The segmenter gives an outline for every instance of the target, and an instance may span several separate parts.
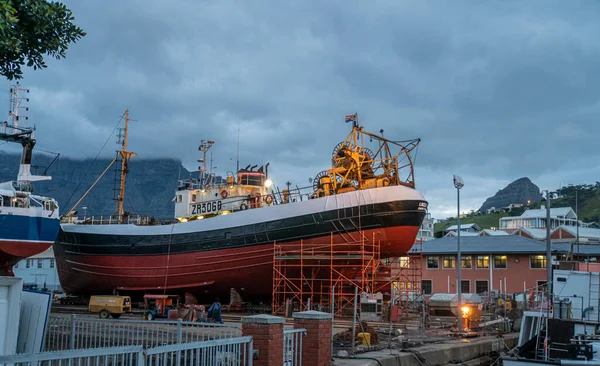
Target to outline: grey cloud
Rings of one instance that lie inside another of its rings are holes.
[[[33,88],[31,117],[37,122],[40,146],[71,156],[95,156],[125,108],[130,108],[133,119],[130,147],[142,157],[160,156],[181,158],[190,169],[197,165],[199,139],[214,139],[216,165],[226,170],[235,154],[238,124],[241,129],[241,154],[244,162],[272,161],[271,169],[278,178],[303,182],[329,166],[331,149],[347,135],[344,114],[358,112],[361,124],[376,133],[381,127],[391,139],[422,138],[416,165],[419,188],[432,195],[432,206],[451,207],[454,198],[443,177],[459,172],[483,188],[470,191],[473,209],[505,183],[522,176],[556,185],[550,173],[562,168],[560,180],[595,178],[580,172],[578,167],[598,160],[596,141],[600,128],[596,122],[600,110],[597,67],[600,51],[595,39],[600,30],[596,18],[600,5],[586,1],[423,2],[385,1],[374,4],[361,2],[189,1],[166,2],[133,0],[120,2],[114,1],[66,2],[89,35],[71,47],[66,60],[49,60],[49,68],[41,71],[27,70],[23,84]],[[110,144],[105,154],[112,155],[114,146]]]

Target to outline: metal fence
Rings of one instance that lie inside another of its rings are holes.
[[[302,366],[302,338],[306,333],[306,329],[302,328],[296,329],[285,329],[283,336],[283,366]]]
[[[44,348],[45,351],[54,351],[72,349],[84,349],[104,347],[140,346],[147,348],[175,344],[198,342],[210,340],[232,338],[241,336],[241,325],[209,323],[174,321],[149,321],[97,319],[86,317],[78,317],[72,315],[69,317],[51,316],[47,329]]]
[[[253,359],[253,341],[251,336],[226,339],[221,339],[201,342],[170,345],[152,348],[145,351],[145,361],[144,365],[194,365],[235,366],[251,366]]]
[[[116,365],[143,366],[145,360],[142,346],[131,346],[129,347],[122,347],[100,348],[88,350],[76,350],[52,352],[47,352],[31,354],[23,354],[4,356],[0,356],[0,366],[9,365],[19,366],[24,365],[32,366],[37,365],[51,366],[56,365]]]
[[[209,341],[175,344],[150,348],[145,350],[140,346],[85,349],[4,356],[0,356],[0,366],[7,365],[23,366],[42,365],[46,366],[61,365],[119,365],[138,366],[161,365],[185,365],[238,366],[252,366],[253,358],[253,344],[252,337],[236,337],[234,338],[213,340]]]

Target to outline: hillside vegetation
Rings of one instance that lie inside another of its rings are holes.
[[[557,190],[557,196],[551,202],[551,207],[571,207],[574,211],[576,208],[576,196],[578,205],[577,209],[579,218],[584,222],[600,222],[600,181],[593,184],[569,185]],[[506,212],[494,213],[488,215],[473,213],[464,218],[461,218],[461,224],[476,223],[481,229],[488,229],[492,227],[498,227],[500,218],[508,216],[520,216],[523,211],[522,207]],[[436,237],[441,237],[446,229],[450,226],[458,224],[456,218],[452,218],[442,223],[438,223],[434,225],[434,233]],[[529,209],[537,209],[546,204],[545,199],[540,202],[530,205]]]
[[[568,185],[557,190],[558,196],[551,201],[551,207],[571,207],[574,211],[578,205],[577,212],[580,220],[584,222],[600,222],[600,181],[594,184]],[[545,200],[531,206],[535,208],[540,208],[541,205],[545,205]],[[576,203],[576,197],[577,199],[577,206]]]
[[[474,216],[461,218],[461,225],[466,224],[474,223],[478,225],[481,229],[489,229],[493,227],[498,227],[500,218],[512,215],[514,215],[506,212],[500,212],[486,215]],[[438,223],[434,225],[434,232],[436,237],[440,237],[443,236],[443,232],[449,227],[457,224],[457,218],[452,219],[442,223]]]

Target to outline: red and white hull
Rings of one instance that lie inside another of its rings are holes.
[[[351,237],[358,239],[360,230],[366,238],[375,237],[381,244],[381,258],[405,254],[413,245],[427,208],[427,203],[418,191],[402,186],[395,186],[347,193],[304,201],[243,211],[213,218],[169,225],[151,226],[121,225],[85,225],[63,224],[54,247],[61,286],[69,293],[76,294],[110,293],[115,289],[135,291],[176,290],[226,295],[233,286],[252,296],[270,296],[272,292],[274,243],[311,245],[348,242]]]

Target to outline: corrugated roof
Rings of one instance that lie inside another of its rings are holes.
[[[579,237],[600,239],[600,229],[583,227],[579,227]],[[577,226],[562,225],[557,229],[562,229],[566,231],[575,236],[577,235]]]
[[[573,250],[576,255],[578,254],[586,256],[586,255],[595,256],[600,256],[600,244],[573,244]],[[571,243],[552,243],[553,248],[559,251],[564,252],[569,252],[571,248]]]
[[[483,229],[481,233],[478,235],[480,235],[485,232],[487,234],[491,236],[498,236],[511,235],[507,232],[502,230],[495,230],[487,229]]]
[[[531,209],[524,211],[520,217],[546,217],[547,213],[546,214],[546,209]],[[569,207],[558,207],[554,208],[550,207],[550,217],[562,216],[566,216],[569,212],[575,212]]]
[[[535,239],[545,239],[546,237],[546,229],[534,228],[527,228],[521,227],[515,231],[512,235],[517,235],[516,232],[520,230],[528,234],[534,238]]]
[[[461,224],[461,231],[464,229],[473,228],[471,227],[476,226],[478,230],[479,228],[480,227],[476,225],[478,224],[472,223],[468,223],[470,224]],[[445,230],[447,231],[458,230],[458,225],[452,225]]]
[[[477,236],[481,234],[478,232],[463,232],[461,229],[461,237],[470,236]],[[458,235],[458,231],[451,231],[447,233],[446,236],[456,236]]]
[[[489,254],[546,253],[546,248],[545,243],[535,240],[518,236],[510,235],[503,235],[499,236],[487,236],[461,237],[461,253],[468,254]],[[426,255],[439,254],[457,254],[457,237],[444,237],[438,239],[427,241],[422,243],[422,253]]]
[[[546,254],[546,243],[540,241],[513,235],[507,235],[505,236],[491,236],[461,237],[461,253],[466,255],[473,254]],[[457,237],[445,237],[428,241],[422,243],[422,253],[425,255],[434,255],[457,254]],[[574,252],[586,256],[600,256],[600,244],[579,244],[581,245],[573,244],[573,248]],[[571,248],[571,243],[560,243],[554,242],[552,245],[552,252],[568,253]],[[414,247],[410,252],[414,252]]]

